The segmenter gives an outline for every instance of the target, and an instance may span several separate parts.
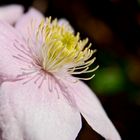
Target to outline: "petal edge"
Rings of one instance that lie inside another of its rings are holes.
[[[101,104],[96,96],[82,81],[78,81],[74,86],[72,86],[74,92],[75,92],[74,94],[77,106],[79,109],[81,113],[91,127],[98,133],[102,135],[105,139],[110,140],[121,140],[121,138],[119,134],[114,126],[108,117],[103,108]]]
[[[0,7],[0,19],[5,21],[9,23],[9,24],[13,24],[17,22],[16,21],[22,16],[24,10],[23,6],[14,4],[13,5],[3,6]]]

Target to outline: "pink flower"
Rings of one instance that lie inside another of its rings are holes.
[[[13,24],[17,21],[20,16],[21,18],[22,13],[23,15],[23,10],[24,10],[22,6],[20,5],[13,4],[13,5],[4,6],[0,7],[0,19],[5,21],[11,24]]]
[[[72,76],[71,74],[77,74],[91,72],[95,70],[88,70],[88,66],[92,64],[95,59],[90,59],[91,55],[95,52],[86,47],[87,40],[80,41],[79,33],[75,37],[74,32],[68,22],[64,20],[57,21],[53,19],[52,23],[50,18],[44,19],[43,15],[34,9],[30,9],[27,13],[22,16],[17,22],[14,28],[8,24],[0,20],[0,84],[1,82],[0,91],[0,127],[2,131],[2,140],[74,140],[77,136],[81,128],[81,115],[85,118],[88,123],[93,129],[104,137],[109,140],[119,140],[121,139],[117,131],[107,116],[95,94],[78,78]]]

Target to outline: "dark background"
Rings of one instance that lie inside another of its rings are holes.
[[[31,5],[35,7],[45,14],[46,16],[50,16],[60,18],[64,18],[68,19],[74,28],[76,32],[80,32],[82,38],[88,37],[92,44],[92,48],[99,51],[95,54],[97,58],[96,63],[91,67],[95,67],[96,65],[100,65],[100,68],[95,72],[96,76],[91,81],[86,82],[95,92],[101,101],[107,113],[114,124],[118,130],[123,140],[136,140],[140,139],[140,73],[140,0],[69,0],[71,1],[65,0],[27,0],[29,1],[21,0],[0,0],[0,5],[11,4],[16,3],[24,5],[26,12]],[[79,134],[77,140],[103,140],[103,138],[91,129],[83,118],[83,126],[82,130]]]

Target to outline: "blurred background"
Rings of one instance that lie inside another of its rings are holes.
[[[96,76],[91,80],[86,82],[93,90],[99,98],[105,109],[108,115],[118,130],[123,140],[136,140],[140,139],[140,73],[140,0],[74,0],[27,0],[29,1],[21,0],[0,0],[0,5],[10,4],[15,3],[24,5],[26,12],[30,6],[34,6],[47,16],[50,16],[60,18],[65,18],[70,21],[76,32],[80,32],[83,39],[88,37],[92,44],[92,48],[98,50],[95,55],[97,59],[93,66],[100,65],[100,68],[95,72]],[[79,134],[77,140],[103,140],[103,138],[91,129],[83,118],[83,126],[82,130]]]

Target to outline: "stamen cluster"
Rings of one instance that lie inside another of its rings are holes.
[[[46,18],[46,20],[42,20],[42,21],[38,27],[36,34],[36,40],[38,43],[40,36],[43,38],[43,42],[41,48],[42,61],[42,65],[43,69],[47,71],[52,73],[60,71],[61,69],[65,69],[71,74],[76,74],[87,73],[95,71],[98,67],[98,65],[95,69],[89,70],[89,66],[95,61],[95,57],[91,59],[92,55],[96,52],[96,50],[92,50],[90,49],[91,45],[91,42],[88,46],[88,39],[80,40],[80,35],[78,32],[75,36],[72,30],[70,30],[70,26],[65,24],[60,25],[58,21],[56,19],[51,21],[51,18]],[[91,78],[95,75],[93,75],[89,78]]]

